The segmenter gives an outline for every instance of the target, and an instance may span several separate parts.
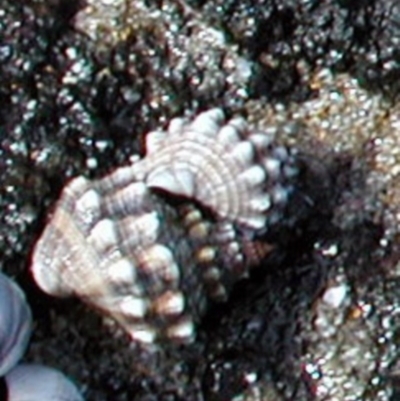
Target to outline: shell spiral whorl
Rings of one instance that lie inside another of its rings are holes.
[[[271,245],[254,239],[255,235],[280,219],[293,190],[292,182],[297,173],[296,160],[286,148],[273,145],[273,139],[265,133],[250,131],[243,119],[238,116],[225,123],[223,112],[218,108],[199,114],[192,122],[181,118],[172,119],[166,131],[151,132],[146,137],[146,156],[129,166],[119,168],[103,179],[92,181],[79,177],[71,181],[64,190],[49,222],[35,248],[31,267],[37,284],[49,294],[61,296],[75,295],[117,320],[133,339],[146,342],[165,337],[189,342],[194,336],[194,325],[203,313],[208,298],[219,300],[225,299],[230,286],[261,260],[271,250]]]

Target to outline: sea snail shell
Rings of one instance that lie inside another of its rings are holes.
[[[83,401],[84,399],[75,386],[67,377],[60,372],[54,369],[40,365],[32,364],[21,364],[14,368],[6,375],[5,380],[7,385],[7,389],[8,401]]]
[[[53,369],[38,365],[32,365],[26,364],[15,366],[26,350],[32,330],[32,315],[24,294],[17,284],[0,272],[0,400],[9,401],[84,401],[71,381],[61,373]]]
[[[266,133],[250,130],[243,118],[237,117],[226,122],[222,110],[213,109],[200,114],[192,120],[174,118],[165,131],[154,131],[146,135],[146,156],[128,166],[119,168],[102,179],[90,181],[83,177],[74,178],[64,189],[53,214],[34,250],[31,268],[36,282],[43,291],[55,296],[76,296],[116,320],[134,340],[150,343],[159,338],[172,338],[181,341],[191,341],[194,337],[194,326],[204,312],[207,299],[223,300],[234,282],[241,278],[270,251],[272,245],[252,240],[256,233],[280,221],[293,189],[293,180],[298,172],[295,158],[286,148],[273,144],[271,136]]]
[[[13,281],[0,272],[0,376],[2,376],[12,368],[17,363],[24,353],[27,347],[30,338],[32,327],[32,317],[30,309],[26,301],[25,296],[22,291]]]

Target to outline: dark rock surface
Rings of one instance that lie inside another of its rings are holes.
[[[56,0],[0,1],[0,268],[21,283],[33,308],[36,329],[26,358],[59,368],[76,380],[88,401],[159,400],[396,400],[400,395],[398,338],[399,328],[399,223],[400,123],[398,99],[400,10],[396,0],[356,1],[183,1],[86,1]],[[64,184],[75,175],[98,177],[129,161],[130,156],[141,152],[142,135],[176,115],[187,114],[215,106],[223,107],[228,113],[243,112],[254,125],[276,131],[277,141],[298,148],[311,174],[298,183],[317,200],[293,232],[285,233],[284,245],[247,281],[238,284],[226,305],[213,305],[199,329],[196,343],[184,346],[165,344],[148,351],[130,343],[115,327],[77,301],[48,298],[37,289],[29,274],[29,255]]]

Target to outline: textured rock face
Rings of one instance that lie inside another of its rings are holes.
[[[251,267],[258,264],[271,249],[271,245],[255,238],[257,233],[267,230],[269,225],[278,222],[293,191],[291,180],[299,173],[294,158],[286,148],[274,146],[267,133],[250,131],[243,118],[233,118],[225,124],[223,112],[218,108],[199,114],[192,122],[177,118],[172,120],[167,131],[150,132],[146,138],[146,156],[126,167],[122,167],[102,179],[92,182],[82,177],[76,178],[65,188],[52,217],[34,251],[32,269],[36,281],[43,290],[50,294],[62,296],[75,295],[114,318],[133,339],[148,343],[164,337],[187,341],[194,337],[194,325],[205,310],[207,299],[225,300],[232,283],[246,275]]]
[[[393,400],[400,394],[399,373],[400,352],[396,340],[400,325],[398,287],[400,246],[399,241],[399,103],[398,0],[352,2],[328,0],[323,2],[228,0],[209,1],[181,0],[146,1],[142,0],[102,1],[50,0],[22,1],[2,0],[0,7],[0,71],[1,75],[0,146],[0,269],[16,278],[25,290],[33,311],[35,331],[26,359],[59,368],[81,383],[87,401],[176,400],[323,400],[332,399]],[[281,238],[296,255],[254,272],[251,280],[241,281],[227,303],[212,307],[197,328],[197,341],[183,347],[164,343],[154,359],[112,327],[102,325],[98,315],[78,302],[48,298],[34,286],[27,271],[30,251],[42,229],[44,220],[65,182],[78,175],[100,178],[139,152],[141,135],[174,116],[215,106],[246,114],[248,121],[276,131],[279,142],[297,148],[309,161],[316,154],[328,168],[334,160],[332,187],[336,196],[328,197],[329,182],[321,180],[314,192],[325,194],[333,204],[332,215],[322,220],[311,203],[311,236],[295,223]],[[327,285],[348,287],[346,300],[329,310],[319,305]],[[83,3],[98,8],[112,36],[108,41],[103,26],[93,36],[88,28],[96,18]],[[308,241],[293,244],[293,235]],[[387,102],[381,93],[388,93],[394,102]],[[316,314],[323,324],[315,328]],[[178,5],[192,5],[192,12]],[[354,333],[368,340],[359,342]],[[379,231],[382,216],[384,235]]]

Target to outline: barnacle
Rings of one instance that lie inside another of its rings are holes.
[[[268,229],[269,222],[277,222],[292,192],[292,181],[297,172],[295,159],[287,149],[274,145],[271,137],[264,133],[250,130],[242,117],[237,117],[225,122],[221,109],[212,109],[199,115],[190,121],[180,118],[172,119],[166,131],[154,131],[146,135],[146,156],[128,166],[121,167],[102,179],[90,181],[82,177],[75,178],[65,188],[50,220],[33,252],[32,271],[37,284],[49,294],[61,296],[74,295],[115,319],[133,339],[148,343],[166,337],[189,342],[194,336],[194,325],[204,312],[208,299],[224,300],[232,284],[242,277],[270,251],[271,245],[253,238],[258,231]]]

